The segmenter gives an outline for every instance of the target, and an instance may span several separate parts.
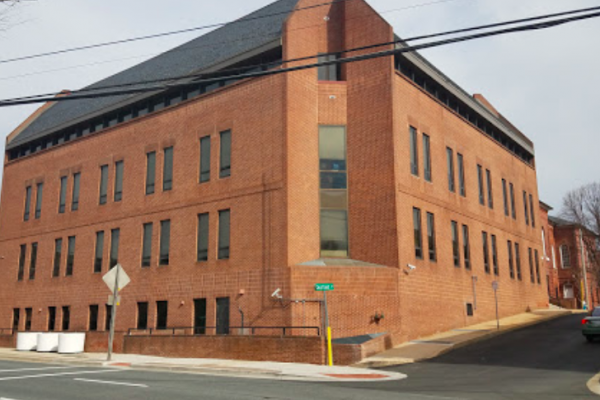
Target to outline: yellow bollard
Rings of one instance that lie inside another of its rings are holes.
[[[331,327],[327,327],[327,336],[328,356],[328,364],[329,366],[333,366],[332,344],[332,340]]]

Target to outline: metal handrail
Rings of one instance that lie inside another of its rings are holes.
[[[226,332],[218,333],[217,330],[218,327],[182,327],[152,328],[141,329],[137,328],[130,328],[128,331],[128,336],[141,335],[154,335],[173,336],[182,335],[195,336],[210,335],[208,332],[215,332],[212,335],[247,336],[255,335],[256,331],[275,330],[280,331],[280,336],[286,336],[293,331],[304,330],[312,331],[316,332],[316,336],[321,336],[321,328],[314,326],[301,327],[295,326],[246,326],[242,327],[230,326]]]

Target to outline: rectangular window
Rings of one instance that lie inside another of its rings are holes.
[[[31,331],[32,323],[32,308],[26,308],[25,311],[25,331]]]
[[[539,254],[538,250],[535,250],[535,255],[534,253],[535,259],[535,267],[537,282],[539,284],[541,284],[540,265],[539,264]]]
[[[29,276],[29,280],[31,280],[35,279],[36,268],[37,254],[37,250],[38,244],[36,243],[32,243],[31,248],[30,261]]]
[[[507,183],[505,179],[502,179],[503,196],[504,204],[504,211],[506,216],[509,216],[508,194],[507,191]]]
[[[104,231],[96,232],[96,245],[95,249],[94,268],[94,273],[101,273],[102,271],[103,258],[104,244]]]
[[[172,190],[173,184],[173,147],[169,147],[164,149],[164,153],[163,176],[163,191],[168,191]]]
[[[111,232],[111,236],[110,259],[110,264],[109,268],[111,269],[116,266],[118,262],[119,246],[120,233],[120,229],[112,229]]]
[[[123,185],[124,165],[124,161],[119,161],[115,163],[115,172],[114,195],[114,201],[117,202],[121,201],[123,196]]]
[[[451,148],[447,148],[447,159],[448,185],[449,189],[451,192],[455,192],[455,183],[454,162],[453,151]]]
[[[52,276],[55,277],[59,277],[60,273],[61,262],[62,250],[62,238],[59,238],[55,240],[55,242],[54,263],[53,264],[53,272]]]
[[[60,185],[59,204],[59,208],[58,212],[62,214],[63,213],[65,213],[66,205],[67,188],[68,178],[67,176],[63,176],[60,180]]]
[[[436,239],[435,234],[435,219],[433,213],[427,213],[427,227],[428,243],[429,261],[436,261],[437,259]]]
[[[509,184],[510,188],[511,207],[512,214],[512,218],[516,220],[516,213],[515,202],[514,187],[512,183]]]
[[[25,203],[24,216],[24,221],[28,221],[30,218],[30,212],[32,193],[32,188],[31,186],[27,186],[26,191]]]
[[[424,177],[427,182],[432,182],[431,152],[430,143],[430,138],[427,134],[423,134],[423,153],[424,161],[423,159],[424,165]]]
[[[488,236],[487,232],[482,232],[483,255],[484,265],[484,269],[487,274],[490,274],[489,252]]]
[[[487,191],[488,199],[488,207],[492,210],[494,206],[493,199],[493,192],[492,181],[491,172],[488,168],[487,170],[486,168]]]
[[[421,212],[421,210],[417,208],[413,208],[413,217],[414,235],[415,257],[419,259],[423,259],[422,236]]]
[[[526,225],[529,225],[529,216],[528,207],[527,194],[524,190],[523,193],[523,198],[524,212]]]
[[[146,195],[149,195],[155,193],[156,167],[156,152],[147,153],[147,158],[146,181]]]
[[[103,205],[107,203],[108,178],[108,165],[104,165],[100,167],[101,172],[100,181],[99,205]]]
[[[521,261],[520,252],[520,247],[518,243],[515,243],[515,252],[516,266],[517,278],[520,282],[522,279]]]
[[[206,333],[206,319],[207,303],[205,298],[201,299],[194,299],[194,335],[202,335]]]
[[[170,220],[161,221],[160,244],[159,265],[169,265],[170,251]]]
[[[492,255],[492,263],[493,267],[494,275],[499,276],[498,256],[497,245],[497,240],[496,235],[491,235]]]
[[[38,183],[37,185],[36,202],[35,215],[35,219],[40,219],[41,215],[42,208],[43,188],[43,183]]]
[[[112,306],[108,305],[106,305],[105,308],[105,330],[108,331],[110,330],[111,321],[112,317]]]
[[[56,307],[48,307],[48,331],[51,332],[55,331],[56,327]]]
[[[68,306],[63,306],[62,309],[62,331],[68,331],[70,328],[70,307]]]
[[[153,223],[147,223],[143,225],[143,238],[142,261],[142,267],[150,267],[151,265],[152,242],[153,228]]]
[[[333,63],[331,64],[318,66],[318,81],[341,81],[341,63]],[[334,54],[320,54],[318,57],[318,63],[332,62],[338,59],[340,55]]]
[[[451,222],[452,236],[452,242],[453,254],[454,266],[456,267],[460,267],[460,262],[459,241],[458,224],[455,220]]]
[[[531,283],[535,283],[534,267],[533,260],[533,252],[532,248],[528,248],[529,263],[530,275],[530,279]]]
[[[483,176],[483,170],[481,165],[477,165],[478,177],[479,200],[479,201],[481,205],[485,205],[485,200]]]
[[[512,243],[511,241],[507,241],[508,258],[509,262],[509,270],[511,279],[515,278],[514,264],[513,253],[513,248]]]
[[[232,131],[228,130],[220,133],[220,178],[225,178],[231,176],[231,132]]]
[[[208,249],[209,227],[209,213],[198,214],[198,221],[197,244],[197,261],[208,261]]]
[[[463,243],[464,261],[465,269],[469,270],[471,269],[470,256],[470,238],[468,226],[464,225],[462,227],[463,239]]]
[[[417,131],[414,127],[410,127],[410,158],[411,174],[415,176],[419,176],[418,157],[418,136]]]
[[[75,173],[73,176],[73,184],[72,199],[71,210],[73,211],[77,211],[79,206],[80,189],[80,185],[81,173]]]
[[[137,305],[137,329],[139,329],[144,330],[148,328],[148,303],[146,302],[138,302]]]
[[[210,180],[211,148],[211,139],[209,135],[200,139],[200,175],[199,179],[200,183],[207,182]]]
[[[157,308],[156,329],[165,329],[167,328],[168,316],[168,302],[166,301],[157,301],[156,304]]]
[[[218,259],[229,259],[230,255],[230,210],[223,210],[219,212],[218,239]]]
[[[88,327],[89,331],[97,331],[98,329],[98,318],[99,306],[97,305],[90,305],[89,308],[89,320]]]
[[[224,298],[216,298],[216,335],[225,335],[229,334],[230,323],[230,300],[228,296]]]
[[[20,251],[18,269],[18,281],[22,281],[24,279],[24,275],[26,258],[26,245],[24,244],[20,246]]]
[[[72,236],[68,238],[68,248],[67,259],[66,272],[66,276],[72,276],[73,274],[74,260],[75,253],[76,237]]]
[[[463,155],[461,153],[457,153],[458,167],[459,187],[459,191],[461,196],[466,197],[465,171]]]
[[[532,194],[529,194],[529,200],[531,219],[532,227],[534,227],[534,229],[536,225],[535,222],[535,216],[534,207],[533,198]]]
[[[13,324],[12,326],[13,334],[19,331],[20,325],[20,309],[16,308],[14,309],[13,310]]]

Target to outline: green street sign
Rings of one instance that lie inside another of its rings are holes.
[[[331,283],[317,283],[319,284],[315,284],[315,290],[318,291],[333,291],[334,289],[334,285]]]

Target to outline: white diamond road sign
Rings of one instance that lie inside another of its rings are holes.
[[[102,279],[106,284],[111,292],[114,290],[115,284],[115,280],[117,276],[117,269],[118,271],[118,283],[117,281],[119,291],[121,290],[129,284],[131,280],[124,270],[120,264],[118,264],[104,275]]]

